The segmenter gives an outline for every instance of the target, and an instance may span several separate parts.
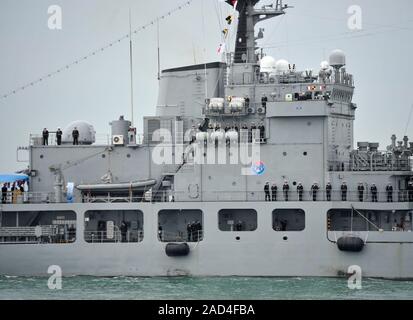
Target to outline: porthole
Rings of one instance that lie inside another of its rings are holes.
[[[131,155],[129,154],[127,154],[127,158],[131,158]]]
[[[286,237],[285,235],[283,238],[284,241],[287,241],[288,239],[287,235]]]
[[[287,152],[283,152],[283,155],[284,157],[287,156]]]
[[[102,158],[106,158],[106,155],[104,154],[102,154]]]
[[[303,155],[306,156],[309,154],[306,152],[304,152]]]
[[[239,235],[238,237],[237,235],[236,240],[239,241],[240,239]]]
[[[45,157],[42,155],[40,155],[40,159],[43,159]]]

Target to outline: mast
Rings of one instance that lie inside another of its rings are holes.
[[[129,51],[130,57],[130,83],[131,87],[130,91],[131,97],[130,96],[131,110],[131,127],[134,127],[134,94],[133,90],[134,86],[133,71],[133,52],[132,33],[132,21],[131,10],[129,7],[129,31],[130,49],[130,53]]]
[[[257,62],[255,53],[256,49],[256,40],[259,39],[255,37],[255,25],[259,22],[285,14],[285,9],[290,8],[288,5],[283,5],[283,0],[276,0],[275,4],[264,6],[260,9],[255,9],[254,6],[261,0],[238,0],[236,9],[239,13],[237,36],[235,46],[235,50],[234,63],[247,63],[254,64]],[[232,0],[225,0],[228,4],[233,5],[234,1]]]

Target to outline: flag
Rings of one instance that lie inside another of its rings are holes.
[[[225,50],[225,43],[221,43],[217,51],[218,54],[222,54]]]
[[[232,25],[231,24],[233,20],[233,16],[231,15],[229,15],[225,20],[227,21],[228,25]]]
[[[229,31],[228,28],[225,28],[222,32],[224,35],[226,39],[227,36]]]
[[[232,0],[232,5],[234,8],[235,9],[236,9],[238,4],[238,0]]]

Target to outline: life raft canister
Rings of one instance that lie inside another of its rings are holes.
[[[165,248],[166,255],[170,257],[175,257],[186,256],[189,254],[190,250],[190,248],[188,244],[186,243],[168,243]]]
[[[337,240],[337,244],[338,248],[340,251],[353,252],[361,252],[363,249],[365,244],[363,240],[362,239],[358,237],[354,237],[346,236],[347,237],[342,237]]]

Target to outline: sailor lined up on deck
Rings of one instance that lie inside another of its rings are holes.
[[[73,131],[72,132],[73,141],[73,145],[79,145],[79,134],[80,136],[79,132],[76,127],[75,127]]]
[[[44,146],[48,145],[49,134],[49,130],[48,132],[47,128],[44,128],[42,134],[42,138],[43,144]]]
[[[44,128],[42,132],[42,143],[44,146],[48,146],[49,144],[49,132],[47,128]],[[80,134],[77,128],[75,127],[72,132],[73,141],[73,145],[79,145],[79,138]],[[56,143],[59,147],[62,143],[62,139],[63,133],[60,127],[59,127],[56,132]]]

